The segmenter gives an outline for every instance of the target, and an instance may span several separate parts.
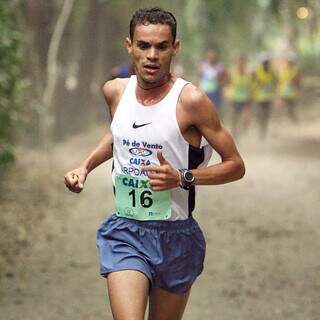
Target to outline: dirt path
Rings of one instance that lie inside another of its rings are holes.
[[[239,147],[247,166],[246,178],[237,183],[214,187],[203,187],[199,190],[196,217],[203,227],[207,240],[206,270],[194,287],[184,320],[210,319],[219,320],[276,320],[320,320],[320,217],[319,213],[320,201],[319,191],[320,121],[315,121],[301,124],[298,128],[286,123],[264,145],[252,138],[246,138],[239,142]],[[15,258],[0,278],[0,319],[11,320],[93,320],[112,319],[105,294],[105,283],[98,275],[98,255],[95,243],[95,233],[98,226],[114,206],[109,174],[110,165],[99,168],[88,179],[85,191],[80,195],[73,195],[65,190],[60,180],[65,170],[74,167],[101,135],[101,128],[72,139],[53,149],[50,162],[47,158],[35,161],[35,154],[23,160],[42,170],[47,163],[45,174],[59,176],[52,186],[51,201],[43,208],[41,224],[36,225],[31,243],[18,251]],[[40,183],[45,186],[46,180],[43,174]]]

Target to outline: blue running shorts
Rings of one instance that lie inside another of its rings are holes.
[[[184,293],[189,290],[194,281],[202,273],[206,244],[203,234],[197,222],[191,217],[185,220],[171,221],[140,221],[118,217],[114,213],[103,223],[97,232],[97,245],[99,249],[100,257],[100,272],[102,276],[107,277],[109,273],[122,270],[136,270],[142,272],[149,279],[150,285],[150,290],[154,286],[178,294]]]

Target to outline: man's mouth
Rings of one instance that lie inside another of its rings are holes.
[[[145,66],[144,64],[144,69],[149,72],[155,72],[160,69],[160,66],[155,64],[146,64]]]

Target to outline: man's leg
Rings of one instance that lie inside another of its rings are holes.
[[[261,102],[260,104],[259,102],[260,112],[260,137],[261,139],[265,139],[267,135],[267,131],[269,123],[269,121],[271,110],[271,102]]]
[[[183,313],[185,309],[189,296],[190,290],[183,294],[175,294],[159,288],[154,288],[151,292],[150,296],[149,305],[149,316],[148,320],[178,320],[182,319]]]
[[[298,120],[296,112],[296,104],[294,100],[288,100],[287,102],[288,114],[290,118],[291,121],[296,124],[297,122],[298,124]]]
[[[146,308],[149,290],[149,279],[141,272],[133,270],[124,270],[110,273],[107,278],[107,281],[109,297],[112,313],[115,320],[143,320]]]

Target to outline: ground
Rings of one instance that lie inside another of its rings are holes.
[[[238,147],[246,163],[247,173],[243,180],[228,185],[199,188],[196,211],[194,215],[202,227],[207,240],[207,252],[204,271],[193,288],[190,300],[184,316],[185,320],[213,319],[218,320],[320,320],[320,218],[319,214],[320,200],[319,192],[320,122],[319,113],[310,114],[297,125],[293,125],[286,119],[279,125],[272,127],[272,132],[265,142],[260,142],[256,137],[254,127],[249,134],[238,141]],[[93,320],[112,319],[106,296],[105,282],[98,274],[98,254],[95,243],[96,229],[113,208],[113,196],[110,178],[110,163],[99,168],[89,177],[83,192],[78,195],[72,194],[63,187],[63,172],[76,166],[103,133],[104,128],[98,127],[52,147],[48,154],[20,149],[17,163],[3,179],[0,207],[0,301],[1,319],[12,320]]]

